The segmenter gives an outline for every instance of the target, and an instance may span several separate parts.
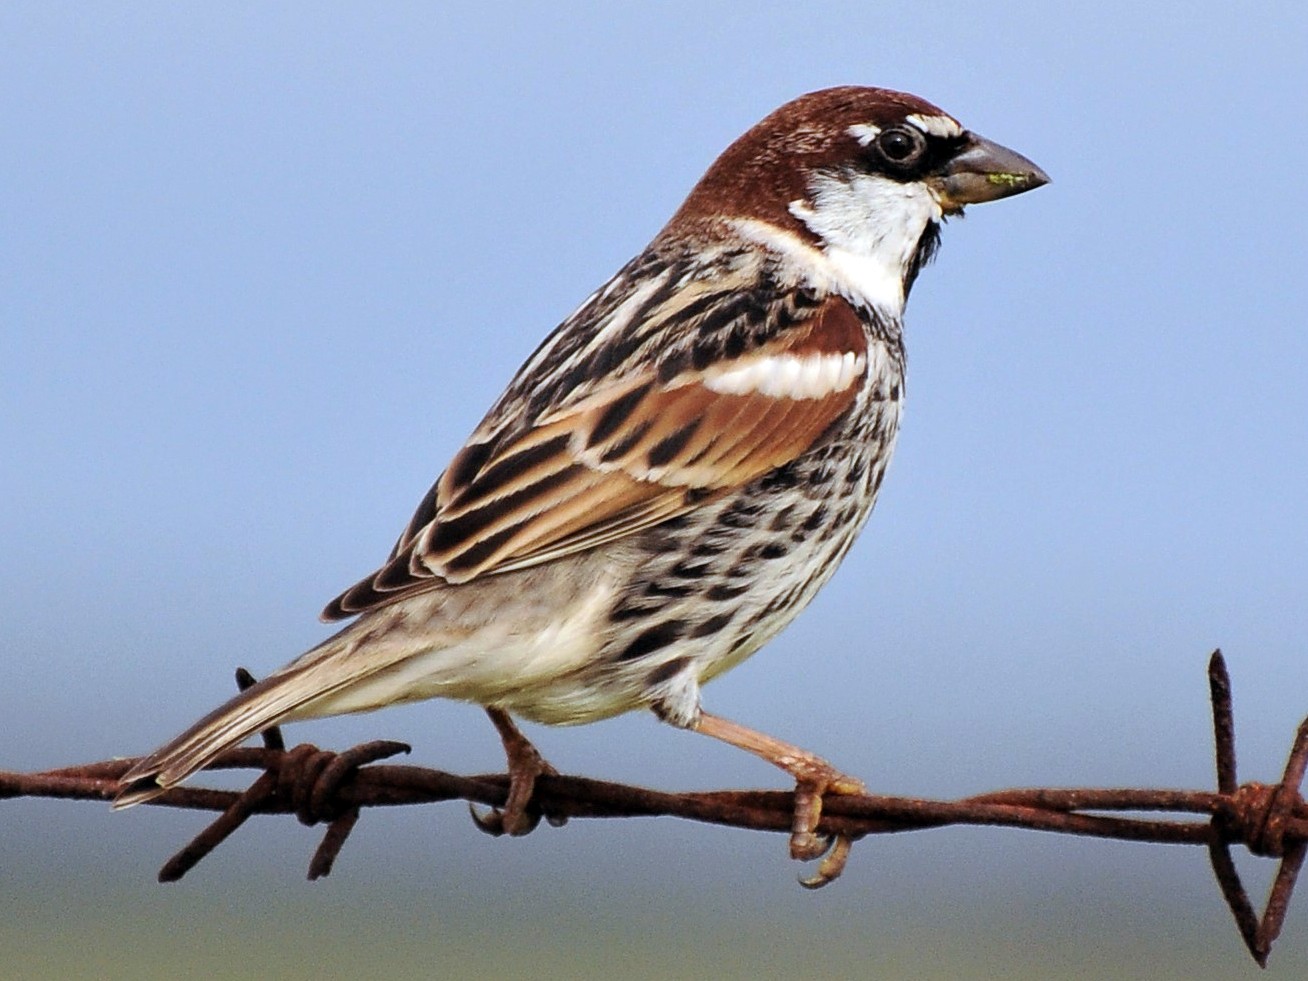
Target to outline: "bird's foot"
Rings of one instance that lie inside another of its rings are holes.
[[[842,773],[820,757],[806,755],[802,758],[782,765],[796,778],[795,801],[792,829],[789,845],[792,858],[802,861],[822,860],[814,876],[799,879],[802,886],[811,889],[821,888],[840,876],[844,870],[854,841],[848,834],[821,834],[816,830],[820,822],[824,795],[859,795],[868,793],[865,785],[859,780]]]
[[[507,797],[502,807],[494,808],[485,813],[479,813],[473,805],[468,805],[474,822],[480,830],[493,836],[520,836],[528,834],[537,827],[542,816],[540,810],[531,805],[537,778],[543,775],[557,775],[557,770],[549,764],[503,710],[488,707],[486,711],[499,732],[505,751],[510,782]],[[564,819],[550,819],[551,824],[557,826],[564,823]]]
[[[796,781],[790,850],[791,858],[806,861],[823,858],[815,875],[799,880],[806,888],[817,889],[839,877],[847,863],[853,840],[848,834],[818,834],[824,795],[859,795],[868,792],[861,781],[843,773],[821,757],[798,747],[721,717],[701,712],[694,726],[695,730],[755,754],[789,773]]]

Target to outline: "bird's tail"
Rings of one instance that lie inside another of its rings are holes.
[[[179,783],[246,738],[293,715],[302,718],[317,715],[310,703],[330,701],[330,696],[395,663],[395,659],[355,650],[366,638],[356,629],[360,624],[358,620],[284,668],[249,687],[192,725],[187,730],[135,764],[120,780],[122,788],[112,803],[117,810],[150,800]]]

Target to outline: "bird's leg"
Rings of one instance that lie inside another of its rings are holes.
[[[518,728],[505,710],[487,706],[485,711],[499,733],[505,752],[510,783],[507,797],[503,808],[492,809],[488,814],[482,815],[469,805],[474,821],[481,830],[496,836],[507,833],[512,836],[524,835],[535,829],[540,819],[540,814],[528,811],[537,778],[543,774],[553,775],[557,772]]]
[[[837,878],[844,869],[852,842],[848,835],[836,835],[834,839],[816,832],[821,816],[823,795],[828,793],[856,795],[868,792],[862,782],[841,772],[826,760],[798,747],[715,715],[702,712],[692,726],[694,730],[755,754],[789,773],[796,780],[795,801],[790,848],[792,858],[808,861],[827,854],[815,876],[801,881],[806,887],[817,888]]]

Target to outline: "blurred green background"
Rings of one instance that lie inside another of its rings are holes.
[[[952,797],[1013,785],[1212,786],[1204,661],[1221,644],[1232,662],[1244,777],[1273,779],[1308,703],[1308,510],[1303,168],[1308,17],[1302,4],[816,3],[453,5],[6,3],[0,7],[0,567],[3,767],[26,770],[147,751],[227,696],[237,663],[263,675],[325,635],[312,618],[328,598],[376,565],[441,467],[539,338],[654,234],[716,153],[771,108],[809,89],[852,81],[913,90],[1045,167],[1054,185],[952,223],[908,310],[909,405],[899,451],[867,534],[811,610],[769,648],[707,691],[708,707],[819,751],[883,792]],[[200,815],[28,800],[0,803],[0,977],[544,977],[1229,978],[1255,975],[1198,849],[1078,841],[1024,832],[945,830],[860,843],[844,879],[816,895],[799,889],[782,839],[657,820],[579,823],[512,842],[481,837],[457,805],[367,814],[326,882],[302,879],[318,835],[287,820],[255,820],[179,885],[155,885],[154,870],[203,823]],[[642,716],[575,730],[529,732],[560,770],[673,789],[784,785],[770,767]],[[293,728],[287,736],[336,747],[379,736],[412,742],[415,762],[468,773],[503,766],[494,732],[474,708],[436,703]],[[1308,900],[1292,910],[1269,977],[1308,977]],[[1249,861],[1260,899],[1270,868]]]
[[[457,805],[365,815],[330,878],[309,884],[302,877],[318,835],[285,819],[257,819],[177,885],[154,885],[153,869],[201,823],[198,815],[132,814],[132,826],[92,805],[6,804],[6,861],[0,941],[4,977],[168,978],[186,974],[217,978],[428,977],[727,978],[787,977],[1220,979],[1255,975],[1208,873],[1203,850],[1076,841],[1028,833],[954,830],[860,843],[845,878],[815,895],[799,888],[783,855],[784,839],[660,821],[578,822],[516,841],[486,839],[472,830]],[[1308,968],[1298,915],[1272,958],[1271,977],[1298,978]],[[1249,870],[1260,891],[1266,880],[1255,866]]]

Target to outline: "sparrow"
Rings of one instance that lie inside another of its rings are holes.
[[[382,566],[326,605],[325,621],[351,620],[341,631],[219,707],[125,773],[114,806],[126,807],[159,795],[246,738],[272,725],[440,696],[483,705],[504,743],[511,781],[506,804],[480,820],[491,832],[526,833],[538,819],[529,803],[537,776],[554,772],[516,726],[514,716],[555,726],[588,723],[643,707],[673,726],[724,740],[785,770],[796,783],[790,853],[799,860],[826,858],[808,885],[821,885],[841,873],[851,842],[817,833],[824,794],[863,794],[864,785],[819,756],[704,710],[701,687],[754,653],[790,622],[830,578],[870,515],[896,442],[904,400],[903,308],[919,273],[937,251],[942,223],[966,206],[1019,194],[1049,182],[1033,162],[964,128],[955,118],[917,96],[880,88],[845,86],[813,92],[781,106],[731,144],[715,161],[662,231],[541,343],[430,489]]]

